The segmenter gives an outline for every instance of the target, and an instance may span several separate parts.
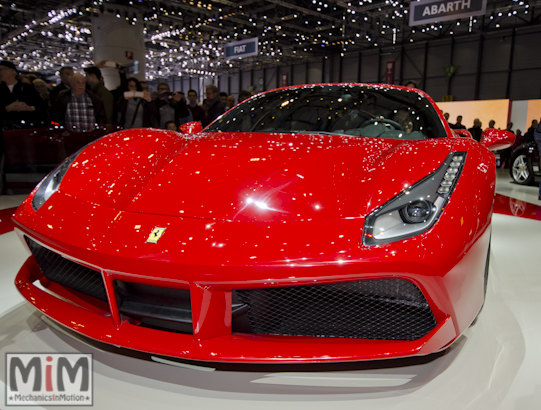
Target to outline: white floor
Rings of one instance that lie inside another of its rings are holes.
[[[94,407],[100,409],[281,409],[376,409],[455,410],[459,409],[492,410],[500,409],[537,410],[541,405],[541,276],[538,253],[541,248],[541,221],[494,214],[489,286],[485,306],[477,322],[446,353],[426,358],[328,365],[254,366],[180,367],[152,362],[141,356],[114,349],[105,352],[69,336],[49,323],[17,294],[13,285],[13,278],[26,256],[14,232],[0,235],[0,407],[5,403],[5,353],[26,352],[84,352],[94,354]],[[510,182],[503,169],[498,176],[497,192],[538,205],[537,187],[520,187]],[[20,197],[0,197],[0,208],[10,207],[21,201]]]

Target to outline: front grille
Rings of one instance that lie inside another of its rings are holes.
[[[119,311],[138,320],[142,326],[182,333],[192,334],[192,319],[190,291],[186,289],[178,289],[133,283],[115,280],[115,289]]]
[[[237,290],[233,302],[233,331],[257,334],[351,338],[395,340],[416,340],[426,335],[437,325],[429,305],[419,288],[409,281],[398,279],[379,279],[351,282],[305,286],[241,290]]]
[[[93,297],[107,302],[106,292],[101,273],[71,261],[48,249],[40,245],[28,237],[25,237],[26,242],[45,277],[51,281]]]

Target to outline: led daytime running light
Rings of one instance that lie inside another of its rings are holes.
[[[439,194],[444,196],[448,194],[461,171],[464,161],[465,155],[458,154],[453,156],[450,164],[437,191]]]

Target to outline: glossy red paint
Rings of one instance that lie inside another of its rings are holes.
[[[9,209],[4,209],[0,210],[0,235],[9,232],[13,230],[14,226],[14,224],[12,220],[12,216],[15,212],[17,208],[7,208]]]
[[[465,138],[473,139],[473,138],[470,132],[466,129],[453,129],[453,131],[458,137]]]
[[[447,126],[448,138],[412,141],[328,135],[215,133],[186,136],[173,132],[153,130],[129,130],[105,137],[82,152],[68,170],[59,190],[36,212],[32,207],[33,192],[18,210],[14,219],[21,237],[28,236],[54,252],[101,273],[108,296],[108,303],[86,308],[88,297],[49,282],[31,256],[17,276],[16,283],[23,296],[49,317],[79,333],[104,342],[146,352],[196,360],[232,362],[276,362],[364,360],[429,354],[447,347],[469,326],[484,302],[484,271],[488,247],[495,185],[495,156],[477,141],[455,138]],[[231,318],[232,290],[242,289],[310,285],[384,278],[404,279],[415,284],[427,299],[437,324],[429,334],[415,341],[375,340],[262,335],[232,332]],[[440,220],[429,230],[411,238],[375,246],[364,246],[361,240],[365,217],[385,203],[438,168],[450,152],[467,152],[462,174]],[[114,280],[190,290],[194,335],[145,328],[119,313],[113,285]],[[166,228],[158,243],[146,242],[155,227]],[[36,281],[63,298],[55,297],[34,285]],[[490,145],[495,145],[499,135],[493,135]]]
[[[201,123],[197,121],[193,121],[195,122],[191,122],[180,125],[179,130],[181,132],[187,134],[192,134],[200,132],[202,129]]]
[[[490,128],[483,130],[480,142],[482,144],[489,149],[493,151],[500,150],[511,147],[515,140],[515,134],[509,131]]]

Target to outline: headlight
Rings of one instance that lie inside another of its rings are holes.
[[[53,193],[57,191],[60,184],[67,171],[82,149],[81,149],[69,157],[47,176],[41,181],[32,201],[32,206],[36,212],[50,197]]]
[[[440,168],[426,178],[404,191],[384,205],[370,214],[366,219],[363,234],[363,242],[366,246],[388,243],[417,235],[428,230],[436,223],[457,183],[463,168],[466,156],[466,152],[450,153]]]

